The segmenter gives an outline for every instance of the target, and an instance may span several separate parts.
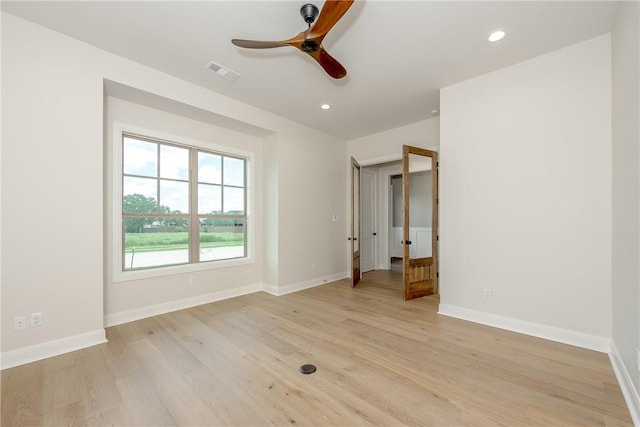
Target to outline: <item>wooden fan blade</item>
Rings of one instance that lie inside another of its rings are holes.
[[[336,24],[352,5],[355,0],[326,0],[314,26],[300,33],[288,40],[276,41],[260,41],[252,40],[232,39],[232,43],[237,46],[245,48],[260,49],[272,48],[286,46],[292,46],[311,56],[332,78],[339,79],[345,77],[347,73],[346,69],[323,48],[322,42],[327,33]]]
[[[309,55],[314,58],[325,71],[332,77],[336,79],[340,79],[346,76],[347,72],[345,68],[335,59],[321,46],[318,50],[314,52],[310,52]]]
[[[283,41],[264,41],[250,40],[236,39],[232,39],[231,42],[235,45],[239,47],[257,49],[275,48],[278,47],[288,46],[289,44]]]
[[[315,24],[311,29],[308,38],[317,38],[321,37],[323,38],[347,11],[351,6],[355,0],[326,0],[319,15]]]

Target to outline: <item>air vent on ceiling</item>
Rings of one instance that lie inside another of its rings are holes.
[[[205,66],[205,70],[206,69],[228,80],[233,81],[237,80],[239,78],[239,74],[237,72],[230,70],[230,69],[212,61]]]

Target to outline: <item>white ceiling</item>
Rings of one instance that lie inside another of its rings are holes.
[[[429,118],[431,110],[438,108],[440,88],[609,32],[614,20],[616,2],[608,1],[367,1],[357,0],[324,40],[324,47],[348,69],[348,76],[340,80],[331,79],[312,59],[291,47],[263,50],[245,50],[231,44],[231,38],[278,40],[290,38],[306,27],[298,11],[306,1],[113,1],[109,2],[83,1],[62,2],[2,1],[2,10],[71,36],[106,50],[210,89],[345,139],[367,135]],[[203,69],[212,60],[240,73],[238,81],[231,82]],[[508,35],[500,42],[491,44],[485,38],[495,28],[505,29]],[[323,111],[318,107],[323,103],[332,104],[331,110]],[[322,0],[308,0],[322,8]]]

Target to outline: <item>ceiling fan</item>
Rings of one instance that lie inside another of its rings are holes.
[[[326,0],[320,13],[314,4],[306,4],[301,7],[300,12],[304,20],[308,24],[308,28],[290,39],[279,41],[263,41],[236,39],[231,39],[234,45],[245,48],[260,49],[273,48],[287,46],[292,46],[311,56],[332,78],[339,79],[345,77],[347,73],[346,69],[323,48],[322,42],[327,34],[350,7],[354,0]],[[311,26],[317,18],[317,22]]]

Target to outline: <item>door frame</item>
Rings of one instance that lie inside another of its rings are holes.
[[[383,232],[379,234],[380,251],[379,254],[380,268],[388,270],[391,268],[391,256],[392,252],[391,248],[393,236],[393,198],[391,182],[393,176],[402,174],[402,157],[394,160],[397,164],[379,169],[379,190],[378,211],[386,213],[379,218],[379,228]]]

